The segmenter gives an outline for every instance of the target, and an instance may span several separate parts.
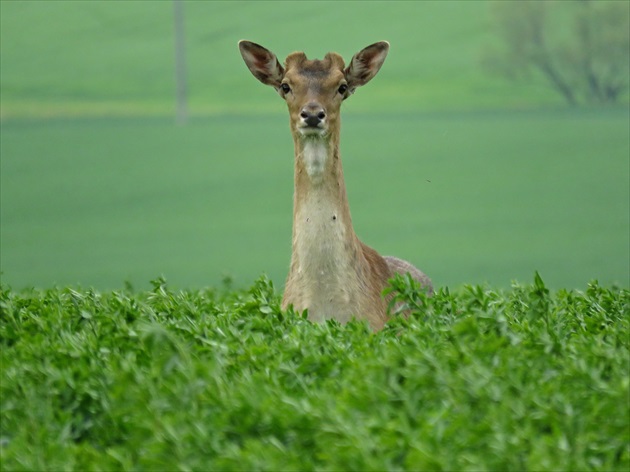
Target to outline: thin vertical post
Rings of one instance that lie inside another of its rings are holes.
[[[176,124],[185,124],[188,118],[187,97],[186,51],[185,41],[184,20],[184,4],[183,0],[173,0],[175,49],[175,68],[176,90]]]

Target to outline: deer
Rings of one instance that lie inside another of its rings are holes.
[[[308,319],[313,322],[322,322],[332,319],[344,324],[353,319],[366,320],[374,332],[382,329],[389,318],[388,308],[389,300],[382,294],[391,278],[398,274],[410,274],[430,297],[433,292],[432,283],[428,276],[407,261],[390,256],[381,256],[378,252],[359,240],[353,228],[340,154],[340,110],[342,102],[351,96],[357,88],[367,84],[378,73],[389,51],[389,42],[382,41],[369,45],[354,55],[347,67],[342,57],[334,52],[327,53],[322,60],[309,60],[304,52],[294,52],[288,55],[283,66],[271,51],[251,41],[241,40],[238,44],[243,60],[254,77],[264,84],[273,87],[288,106],[290,127],[294,145],[294,175],[292,249],[290,265],[281,305],[283,311],[291,307],[299,312],[307,312]]]

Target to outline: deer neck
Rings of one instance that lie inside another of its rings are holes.
[[[295,142],[294,208],[294,229],[304,227],[310,233],[326,235],[336,234],[345,239],[354,237],[341,160],[339,150],[339,140],[335,136],[324,138],[318,137],[296,137]]]
[[[334,280],[333,275],[344,276],[338,273],[356,264],[357,255],[360,250],[360,244],[353,230],[340,156],[338,135],[325,138],[295,136],[295,175],[292,254],[291,273],[314,280],[324,277]]]

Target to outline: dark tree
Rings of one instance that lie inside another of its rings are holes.
[[[492,3],[493,26],[499,38],[498,43],[486,50],[483,59],[484,65],[491,71],[513,79],[529,78],[539,75],[572,106],[581,102],[598,103],[613,103],[628,91],[630,72],[630,2],[610,0],[542,1],[530,1],[524,0]]]

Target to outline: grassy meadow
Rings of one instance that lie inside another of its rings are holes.
[[[345,103],[342,148],[354,221],[359,237],[383,253],[407,258],[431,275],[438,287],[484,282],[505,287],[540,270],[551,287],[584,287],[591,279],[628,286],[629,142],[627,105],[608,109],[568,109],[540,80],[515,84],[485,74],[478,62],[484,46],[494,41],[487,2],[337,2],[331,11],[325,2],[185,2],[189,100],[192,117],[186,127],[173,124],[174,90],[171,2],[2,2],[1,268],[3,281],[17,287],[75,284],[115,289],[125,282],[147,288],[149,280],[163,273],[176,287],[212,286],[228,275],[243,287],[265,272],[281,287],[290,257],[292,174],[292,149],[285,108],[274,92],[255,81],[242,63],[235,44],[241,37],[258,41],[282,56],[298,48],[317,58],[332,49],[347,57],[374,40],[388,39],[393,47],[380,76]],[[333,28],[316,41],[301,33],[333,20],[354,28]]]
[[[212,117],[193,120],[187,127],[174,127],[168,119],[115,119],[9,122],[2,125],[2,256],[3,280],[16,285],[82,284],[115,289],[126,280],[143,287],[155,275],[163,274],[179,287],[213,285],[229,274],[241,285],[265,272],[281,286],[290,256],[292,200],[292,147],[284,117],[271,115],[260,117]],[[626,114],[614,112],[573,115],[562,112],[496,113],[468,115],[353,115],[345,118],[343,151],[354,222],[359,236],[382,252],[410,259],[431,275],[438,286],[485,282],[506,286],[514,279],[526,280],[539,269],[553,287],[584,287],[591,279],[627,285],[627,163],[622,138],[628,124]],[[596,161],[602,141],[615,142],[615,152]]]

